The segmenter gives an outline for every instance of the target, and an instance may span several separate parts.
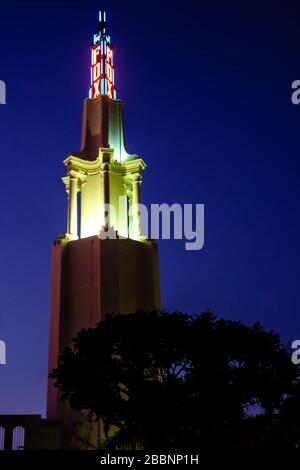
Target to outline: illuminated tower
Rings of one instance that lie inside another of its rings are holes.
[[[114,78],[113,46],[106,29],[106,12],[100,12],[98,26],[91,49],[91,82],[89,98],[84,101],[81,151],[70,154],[64,162],[67,172],[63,180],[68,197],[67,231],[65,235],[57,237],[52,249],[51,306],[49,357],[49,371],[56,367],[59,354],[71,341],[82,328],[93,327],[109,312],[130,313],[139,309],[151,310],[160,308],[160,297],[157,246],[155,242],[142,236],[139,205],[142,174],[147,165],[140,157],[127,153],[124,142],[123,103],[117,99]],[[49,379],[48,386],[47,419],[59,423],[68,435],[75,417],[66,404],[59,403],[59,394]],[[95,439],[86,446],[97,446]]]

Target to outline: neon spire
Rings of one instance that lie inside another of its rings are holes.
[[[116,92],[114,84],[113,48],[111,42],[110,36],[106,29],[106,12],[100,9],[99,16],[99,21],[97,29],[93,37],[93,42],[91,58],[91,83],[89,96],[92,100],[98,98],[102,95],[105,95],[112,99],[116,99]]]

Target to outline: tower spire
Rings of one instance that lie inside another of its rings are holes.
[[[104,10],[100,10],[99,15],[99,21],[97,29],[93,37],[93,42],[91,54],[91,81],[89,97],[93,99],[99,98],[101,95],[105,95],[112,99],[116,100],[116,91],[114,83],[113,47],[111,42],[111,38],[106,29],[106,13]]]

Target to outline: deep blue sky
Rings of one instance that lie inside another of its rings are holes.
[[[205,248],[198,252],[186,252],[182,241],[160,242],[162,301],[166,308],[196,313],[208,308],[216,314],[250,323],[259,320],[267,327],[279,331],[285,340],[300,338],[300,275],[299,236],[300,108],[291,104],[291,81],[300,78],[300,5],[295,2],[260,1],[242,2],[199,0],[172,1],[108,0],[105,4],[115,52],[117,95],[125,101],[127,150],[140,154],[149,165],[144,177],[142,192],[144,202],[204,203],[206,208],[205,223]],[[87,97],[89,82],[89,45],[96,26],[99,1],[71,2],[66,1],[39,2],[25,1],[1,3],[0,20],[0,79],[7,83],[7,105],[0,106],[1,212],[0,250],[0,338],[7,342],[8,364],[0,367],[0,413],[44,413],[48,341],[50,252],[52,240],[66,228],[66,197],[60,177],[64,175],[63,159],[80,145],[82,100]]]

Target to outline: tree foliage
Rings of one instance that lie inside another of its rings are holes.
[[[276,333],[266,331],[257,323],[250,327],[239,322],[219,319],[209,313],[191,317],[179,312],[146,312],[140,311],[129,315],[111,314],[93,329],[82,330],[74,340],[72,348],[67,348],[60,357],[58,366],[51,375],[62,394],[62,400],[68,400],[74,410],[87,410],[97,419],[101,418],[107,431],[113,425],[120,429],[109,442],[110,447],[134,447],[141,444],[145,449],[199,449],[261,447],[272,445],[276,440],[276,445],[294,446],[298,439],[296,424],[292,437],[288,431],[282,436],[278,429],[287,429],[288,417],[294,408],[295,396],[299,392],[298,377],[298,368],[292,364],[289,352]]]

